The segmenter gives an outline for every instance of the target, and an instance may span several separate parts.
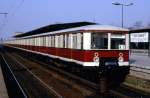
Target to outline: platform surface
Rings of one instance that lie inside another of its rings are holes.
[[[1,65],[0,68],[0,98],[9,98],[8,95],[6,87],[4,80],[4,78],[2,72]]]
[[[130,54],[130,64],[131,66],[135,66],[145,68],[150,69],[150,57],[148,55],[138,54],[133,53],[135,54]]]

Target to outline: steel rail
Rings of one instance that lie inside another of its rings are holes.
[[[69,76],[67,77],[69,78],[80,81],[80,83],[83,83],[81,84],[85,83],[85,85],[86,85],[93,88],[94,89],[98,89],[99,85],[86,80],[87,79],[84,79],[69,73],[69,72],[64,71],[55,67],[51,66],[48,67],[55,71],[58,71],[58,73],[65,75]],[[123,98],[121,97],[126,98],[133,98],[129,96],[124,94],[121,92],[114,90],[110,90],[110,94],[111,93],[117,96]],[[47,65],[47,64],[40,61],[35,60],[34,58],[34,62],[35,61],[38,63],[45,65]],[[21,56],[17,56],[19,57],[23,59]]]
[[[17,84],[22,93],[24,97],[24,98],[28,98],[27,94],[25,92],[19,83],[12,71],[9,65],[3,55],[0,53],[0,54],[4,61],[6,65],[11,73]]]
[[[131,66],[130,69],[131,70],[138,72],[142,72],[145,73],[150,74],[150,68],[146,68],[137,66]]]
[[[98,85],[92,82],[80,77],[65,71],[63,71],[63,70],[52,66],[48,66],[48,67],[55,71],[56,71],[62,75],[62,74],[68,77],[69,78],[80,81],[80,83],[83,83],[89,86],[94,89],[98,89]],[[48,65],[45,63],[41,62],[34,59],[34,61],[40,64],[45,65],[47,66]],[[17,56],[21,59],[24,60],[24,58],[18,55],[14,55]]]
[[[27,70],[25,71],[27,71],[35,78],[39,81],[47,88],[54,93],[57,97],[62,98],[63,98],[60,94],[51,87],[48,85],[43,81],[36,75],[31,71],[24,65],[21,63],[15,58],[8,54],[7,55],[15,61],[24,68]]]
[[[58,71],[59,73],[64,75],[68,77],[69,78],[73,79],[77,81],[80,81],[80,83],[84,84],[95,90],[98,90],[99,89],[99,85],[95,83],[91,82],[87,80],[77,76],[69,73],[70,72],[66,72],[58,68],[52,67],[54,66],[50,66],[48,67],[55,71]],[[133,98],[131,97],[126,95],[121,93],[122,92],[120,92],[113,90],[109,90],[108,92],[116,96],[118,96],[122,98]],[[33,60],[43,65],[48,65],[44,63],[36,60]],[[14,55],[17,56],[21,59],[24,60],[24,58],[18,55]]]
[[[48,67],[55,71],[59,71],[57,72],[60,73],[62,76],[62,74],[68,77],[69,78],[70,78],[76,81],[80,81],[80,83],[86,85],[95,90],[98,90],[99,89],[99,85],[95,83],[91,82],[87,80],[77,76],[73,74],[71,74],[68,72],[62,70],[58,68],[51,66]],[[110,89],[112,90],[107,91],[111,93],[111,94],[115,94],[113,95],[123,98],[133,98],[129,96],[122,93],[118,91],[114,90]],[[34,61],[39,63],[43,65],[47,65],[47,64],[40,61],[34,60]],[[14,55],[17,56],[21,59],[24,60],[24,58],[18,55]]]
[[[109,90],[109,92],[113,94],[122,98],[133,98],[131,97],[130,97],[119,92],[114,90]]]

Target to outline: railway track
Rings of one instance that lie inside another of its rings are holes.
[[[57,93],[63,96],[63,98],[97,98],[102,98],[101,95],[98,94],[99,86],[99,85],[86,80],[74,75],[57,68],[48,65],[42,62],[39,62],[38,60],[38,65],[36,60],[36,63],[21,57],[17,54],[15,53],[11,53],[11,55],[9,54],[7,54],[11,60],[12,56],[16,58],[13,59],[16,59],[18,63],[21,63],[18,65],[23,65],[26,69],[27,70],[31,71],[32,73],[42,81],[49,87],[49,82],[52,83],[53,80],[51,80],[50,77],[54,77],[57,79],[54,80],[58,81],[64,81],[60,83],[62,83],[68,86],[67,87],[65,86],[63,87],[57,83],[55,83],[56,85],[53,84],[50,88],[53,88],[54,90],[54,92],[59,92]],[[136,95],[132,94],[132,96],[128,94],[125,94],[125,92],[129,92],[128,89],[126,89],[120,90],[123,88],[120,88],[118,89],[109,90],[109,93],[107,97],[105,98],[142,98],[138,96],[139,97],[137,97],[137,93]],[[64,91],[63,92],[64,88],[69,90]],[[150,98],[148,97],[142,97],[143,98]],[[47,76],[49,76],[49,79],[47,79]],[[66,93],[64,92],[68,92],[71,94]],[[37,69],[41,69],[39,70],[37,72]],[[46,76],[44,78],[43,75],[44,75]],[[15,69],[16,71],[19,69]],[[45,74],[41,74],[41,73],[45,73]],[[48,74],[46,75],[45,75],[46,73]],[[49,81],[50,79],[51,81]],[[71,90],[70,88],[71,86]],[[65,79],[66,78],[68,79]],[[75,90],[72,90],[73,89]]]
[[[22,98],[28,98],[27,94],[26,93],[23,88],[22,88],[20,84],[16,78],[10,67],[1,53],[0,54],[0,64],[3,71],[2,70],[4,77],[5,82],[7,89],[9,98],[16,98],[16,96]]]
[[[150,74],[150,67],[146,67],[138,66],[134,65],[133,67],[132,65],[130,69],[133,71],[142,72],[143,73]]]
[[[16,60],[14,59],[16,58],[13,59],[5,55],[3,55],[3,58],[7,63],[10,67],[10,68],[14,74],[14,75],[18,80],[18,81],[22,87],[26,93],[28,97],[29,98],[64,98],[58,94],[49,87],[44,84],[44,82],[43,82],[37,77],[28,69],[23,65]]]
[[[109,90],[109,91],[111,98],[150,98],[148,97],[150,96],[146,95],[140,93],[134,92],[134,90],[132,87],[132,91],[130,87],[126,87],[125,85],[121,85],[119,88],[115,89],[113,89]],[[91,88],[95,90],[95,91],[99,90],[99,85],[86,80],[80,78],[70,74],[71,73],[67,73],[61,70],[53,68],[54,67],[50,66],[48,67],[52,67],[51,69],[55,70],[55,71],[60,73],[61,74],[65,74],[65,77],[72,77],[73,80],[80,81],[80,83],[82,83]],[[48,65],[42,62],[36,61],[37,62],[43,65],[44,65],[48,66]]]
[[[24,60],[18,59],[19,57],[15,56],[15,58],[14,58],[14,55],[13,55],[6,54],[8,60],[12,59],[12,55],[13,56],[13,61],[15,61],[19,63],[19,65],[27,67],[25,68],[24,69],[27,70],[33,71],[31,72],[33,73],[32,75],[33,77],[33,74],[37,77],[40,79],[39,80],[43,81],[43,83],[45,83],[48,87],[53,88],[53,89],[55,92],[59,92],[60,93],[58,94],[63,96],[63,98],[84,98],[87,94],[88,92],[89,94],[88,89],[86,92],[85,89],[81,88],[80,89],[84,90],[84,92],[79,92],[82,91],[78,89],[79,87],[77,85],[73,85],[72,83],[68,85],[67,86],[65,81],[64,83],[65,79],[63,82],[60,82],[60,78],[63,78],[57,75],[59,74],[53,74],[55,73],[48,71],[50,70],[44,70],[46,69],[40,66],[30,62],[30,64],[26,62],[25,58]],[[14,71],[23,70],[23,69],[21,69],[19,69],[14,66],[13,65]],[[71,82],[70,80],[67,82]],[[37,97],[33,97],[31,98],[35,98]],[[57,79],[52,78],[54,77]],[[16,60],[14,59],[16,59],[18,60],[16,61]],[[52,85],[51,87],[49,86]],[[24,67],[20,67],[22,68]]]

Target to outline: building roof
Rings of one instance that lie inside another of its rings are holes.
[[[135,33],[146,32],[150,32],[150,27],[144,27],[140,28],[136,28],[130,29],[130,33]]]
[[[95,24],[97,23],[87,22],[75,22],[73,23],[65,23],[53,24],[39,28],[31,31],[16,35],[14,37],[18,38],[21,37],[31,36],[32,35],[44,33],[56,31],[66,29],[77,27],[89,25]]]

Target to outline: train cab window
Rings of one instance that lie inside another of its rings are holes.
[[[108,34],[106,33],[107,34],[101,33],[92,33],[91,36],[91,49],[108,49]]]
[[[125,34],[111,34],[111,49],[125,49]]]

